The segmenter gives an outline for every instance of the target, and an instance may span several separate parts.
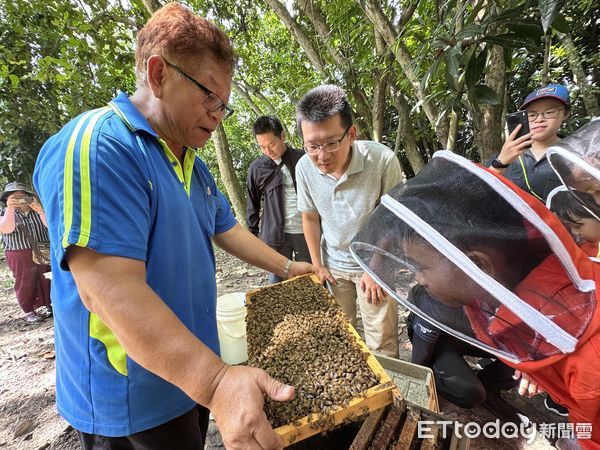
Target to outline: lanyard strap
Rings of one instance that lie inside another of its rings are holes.
[[[522,171],[524,175],[524,179],[527,187],[530,193],[543,202],[545,201],[532,189],[532,188],[530,184],[525,166],[523,159],[524,158],[520,155],[518,158],[521,165]]]

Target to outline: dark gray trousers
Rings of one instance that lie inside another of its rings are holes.
[[[166,450],[170,449],[185,450],[194,450],[203,449],[209,421],[209,410],[199,405],[190,411],[166,423],[145,431],[122,437],[109,437],[77,431],[80,444],[83,450]]]
[[[271,246],[274,250],[291,260],[306,262],[311,262],[310,254],[303,234],[291,234],[285,233],[283,246]],[[280,282],[283,278],[275,274],[271,273],[269,275],[269,284]]]

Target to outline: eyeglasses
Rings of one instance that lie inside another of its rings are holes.
[[[540,115],[545,119],[552,119],[557,117],[560,111],[564,110],[566,108],[561,108],[557,109],[552,109],[541,112],[527,112],[528,121],[530,122],[534,122]]]
[[[310,155],[314,155],[318,153],[321,149],[328,153],[337,151],[340,147],[341,141],[343,141],[347,134],[351,126],[348,126],[345,130],[341,138],[337,140],[335,140],[322,144],[313,144],[315,143],[305,144],[304,147],[305,151]]]
[[[194,84],[203,91],[207,95],[203,101],[203,104],[209,112],[213,113],[217,111],[223,113],[223,119],[230,117],[234,112],[234,110],[225,104],[221,98],[216,94],[194,79],[174,64],[172,64],[165,60],[167,65],[175,70]]]

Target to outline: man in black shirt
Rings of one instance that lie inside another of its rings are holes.
[[[295,169],[298,161],[304,153],[293,148],[285,143],[285,133],[278,118],[271,116],[260,116],[253,125],[253,133],[263,154],[250,165],[247,181],[248,200],[247,205],[247,223],[249,230],[263,241],[281,254],[292,260],[310,262],[310,256],[303,232],[301,214],[297,209]],[[270,273],[269,280],[271,284],[282,280],[278,275]]]

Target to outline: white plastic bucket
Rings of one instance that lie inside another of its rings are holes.
[[[217,320],[218,334],[220,345],[221,358],[228,364],[240,364],[248,360],[247,349],[246,326],[245,319],[246,315],[245,298],[245,293],[230,293],[217,298],[216,316]]]

